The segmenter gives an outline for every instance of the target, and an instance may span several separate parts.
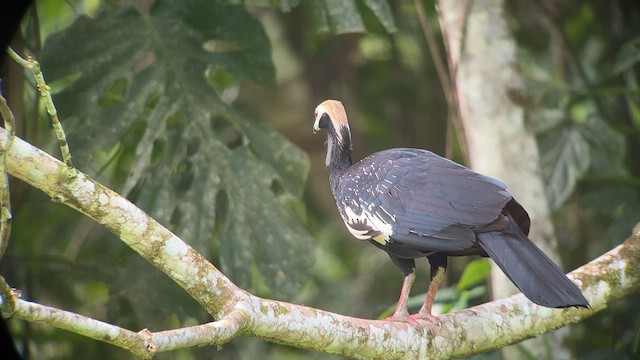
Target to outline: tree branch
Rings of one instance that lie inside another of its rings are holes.
[[[249,295],[239,289],[216,268],[201,255],[171,232],[126,199],[80,172],[71,175],[64,164],[49,155],[16,137],[13,145],[7,154],[7,168],[9,173],[50,195],[53,201],[63,203],[86,215],[105,226],[130,247],[175,281],[197,300],[215,317],[220,317],[231,310],[222,308],[233,305],[234,299]],[[5,130],[1,129],[0,136],[4,137]]]
[[[248,318],[242,311],[235,310],[221,320],[200,325],[153,333],[146,329],[136,332],[71,312],[19,299],[14,298],[13,315],[26,321],[43,323],[73,332],[129,350],[135,355],[142,358],[151,358],[155,353],[177,349],[197,346],[216,345],[225,343],[237,335],[246,325]]]
[[[6,151],[12,146],[15,135],[14,126],[15,128],[15,120],[13,114],[10,109],[5,98],[0,93],[0,116],[3,121],[4,127],[6,130],[5,135],[6,137],[0,149],[0,260],[4,255],[9,241],[12,217],[11,210],[9,186],[7,172],[5,167]]]
[[[56,108],[51,95],[50,88],[46,83],[39,64],[35,59],[28,56],[26,60],[19,56],[13,49],[9,48],[8,53],[17,63],[26,69],[29,69],[32,73],[41,96],[44,100],[46,109],[52,120],[52,126],[59,142],[62,157],[70,172],[74,172],[69,148],[66,136],[58,117]]]
[[[158,352],[197,346],[216,345],[220,345],[229,341],[238,335],[241,331],[245,329],[250,319],[247,313],[240,309],[234,309],[233,311],[220,320],[200,325],[166,331],[159,332],[151,334],[152,338],[151,344],[153,344]]]
[[[14,315],[26,321],[33,322],[45,323],[52,326],[67,330],[129,350],[138,357],[148,358],[152,353],[144,350],[147,348],[146,338],[137,333],[107,323],[70,312],[19,299],[15,299],[16,306]]]
[[[578,309],[555,310],[537,306],[520,295],[474,307],[460,312],[441,316],[441,324],[426,323],[422,328],[406,323],[359,319],[299,305],[259,298],[240,289],[197,252],[130,202],[80,172],[70,177],[64,164],[17,137],[7,153],[7,168],[10,173],[52,196],[53,200],[71,206],[102,224],[119,236],[123,241],[182,287],[220,321],[189,328],[152,333],[134,333],[100,322],[94,323],[118,334],[124,330],[123,339],[136,334],[131,351],[136,354],[149,353],[148,345],[155,351],[164,351],[181,347],[224,343],[238,334],[257,336],[270,341],[308,349],[360,358],[375,358],[398,359],[421,358],[429,359],[459,357],[490,350],[543,333],[564,325],[577,322],[605,308],[610,303],[640,288],[640,226],[625,243],[572,273],[592,305],[592,310]],[[54,318],[43,317],[41,321],[62,327]],[[0,146],[5,139],[5,131],[0,128]],[[29,320],[26,314],[16,311],[16,316]],[[31,303],[18,299],[19,307]],[[147,341],[139,342],[140,334],[148,337]],[[70,330],[87,334],[74,327],[64,327]],[[105,342],[103,337],[93,337]]]

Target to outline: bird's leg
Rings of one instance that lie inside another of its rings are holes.
[[[395,257],[394,255],[389,254],[390,257],[395,264],[401,269],[403,276],[403,282],[399,298],[393,315],[384,319],[386,321],[407,321],[415,325],[418,325],[416,321],[410,318],[407,308],[407,303],[411,289],[415,279],[415,263],[414,259],[408,259]]]
[[[439,322],[439,318],[431,313],[434,300],[438,289],[444,278],[445,272],[445,267],[439,267],[436,272],[435,276],[431,280],[424,302],[421,308],[418,313],[411,315],[411,318],[416,319],[427,319],[435,322]]]
[[[409,316],[407,308],[407,303],[411,289],[415,279],[415,272],[412,272],[404,277],[401,291],[400,295],[395,311],[393,315],[384,320],[403,320]]]
[[[428,257],[431,267],[431,279],[424,302],[419,312],[410,316],[413,319],[427,319],[439,323],[440,321],[437,317],[431,313],[433,304],[438,288],[444,279],[447,263],[447,255],[435,254]]]

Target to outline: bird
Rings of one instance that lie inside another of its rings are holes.
[[[341,217],[350,233],[357,239],[364,240],[385,251],[403,275],[403,283],[394,314],[384,320],[409,322],[416,325],[418,320],[440,322],[431,311],[436,292],[444,278],[448,257],[477,255],[491,258],[523,294],[534,303],[548,308],[589,307],[589,303],[579,289],[552,260],[547,257],[528,237],[530,222],[529,215],[507,190],[505,184],[427,150],[411,148],[395,148],[376,152],[353,164],[352,159],[352,139],[346,111],[342,103],[336,100],[326,100],[315,107],[313,133],[323,130],[327,133],[326,165],[329,169],[329,183]],[[410,315],[407,309],[407,302],[415,277],[415,259],[426,257],[430,263],[430,283],[423,305],[417,313]]]

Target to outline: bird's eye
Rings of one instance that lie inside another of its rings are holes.
[[[318,116],[318,111],[316,111],[318,110],[314,111],[314,118],[317,118]]]

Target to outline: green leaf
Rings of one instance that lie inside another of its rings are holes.
[[[360,33],[365,32],[365,27],[354,0],[323,0],[326,7],[330,26],[333,32],[337,34],[352,33]]]
[[[469,296],[467,292],[463,291],[460,295],[459,299],[446,310],[446,313],[451,313],[459,311],[465,309],[469,307]]]
[[[378,19],[388,33],[396,32],[397,28],[393,16],[393,14],[389,5],[386,0],[364,0],[364,4],[371,10]]]
[[[625,44],[624,43],[616,55],[613,73],[617,75],[631,68],[640,61],[640,36],[628,40]]]
[[[555,128],[561,125],[566,118],[564,111],[556,108],[545,108],[547,109],[542,109],[532,112],[529,123],[534,133],[538,134],[553,130]]]
[[[485,281],[490,275],[491,271],[491,265],[489,261],[485,259],[478,259],[469,263],[465,268],[461,276],[459,281],[456,286],[456,291],[460,293],[471,288],[480,283]]]
[[[625,138],[622,134],[615,130],[598,116],[592,115],[587,117],[578,129],[583,137],[590,146],[592,159],[590,172],[600,174],[619,174],[624,171],[624,162],[626,150],[626,145]]]
[[[116,178],[116,188],[215,262],[219,256],[223,271],[242,287],[252,290],[252,267],[258,268],[264,283],[278,296],[289,297],[298,291],[310,262],[311,237],[291,207],[292,201],[301,197],[309,165],[306,154],[275,132],[261,127],[239,115],[225,102],[230,100],[229,91],[245,79],[268,85],[274,84],[274,70],[271,62],[269,42],[260,24],[241,6],[224,5],[221,1],[194,0],[185,2],[157,1],[147,15],[132,9],[104,12],[93,19],[81,17],[66,30],[47,39],[43,52],[43,67],[46,77],[51,80],[68,78],[74,74],[82,75],[54,99],[64,122],[75,161],[85,172],[90,166],[103,167],[92,157],[98,153],[107,153],[121,145],[116,160],[121,178]]]
[[[304,3],[299,0],[234,0],[228,2],[236,4],[243,4],[251,6],[276,7],[285,12],[289,12],[294,8],[301,4],[309,4],[312,10],[313,18],[315,23],[314,28],[319,32],[332,32],[336,34],[351,33],[362,33],[366,32],[366,27],[362,19],[362,15],[358,9],[356,0],[312,0]],[[391,33],[397,31],[397,29],[391,8],[386,0],[359,0],[369,9],[382,25],[387,32]]]
[[[330,32],[331,30],[327,8],[323,0],[310,0],[309,5],[312,11],[310,11],[313,15],[312,19],[313,23],[313,27],[316,32]]]
[[[243,3],[250,6],[257,6],[272,7],[270,6],[278,7],[281,11],[285,12],[289,12],[300,4],[300,0],[279,0],[275,1],[271,0],[244,0],[242,1],[238,0],[237,3]]]
[[[588,170],[592,173],[620,176],[624,174],[625,138],[599,117],[595,106],[590,99],[572,103],[569,112],[570,119],[566,117],[567,112],[556,108],[545,108],[539,109],[532,114],[532,126],[538,134],[538,141],[541,154],[541,162],[543,174],[546,184],[546,190],[551,206],[555,209],[559,208],[572,193],[578,181]]]
[[[590,150],[587,142],[576,125],[571,125],[543,135],[539,139],[541,154],[541,163],[543,175],[545,182],[545,188],[550,205],[555,209],[559,208],[562,204],[572,193],[577,181],[586,171],[590,164]]]
[[[629,236],[629,232],[638,221],[638,214],[640,214],[640,193],[636,187],[618,184],[609,183],[607,187],[596,188],[584,194],[580,199],[579,205],[584,217],[588,218],[592,228],[599,222],[605,222],[604,233],[595,231],[588,234],[593,242],[588,250],[588,256],[595,257],[608,249],[617,245],[624,239]]]

